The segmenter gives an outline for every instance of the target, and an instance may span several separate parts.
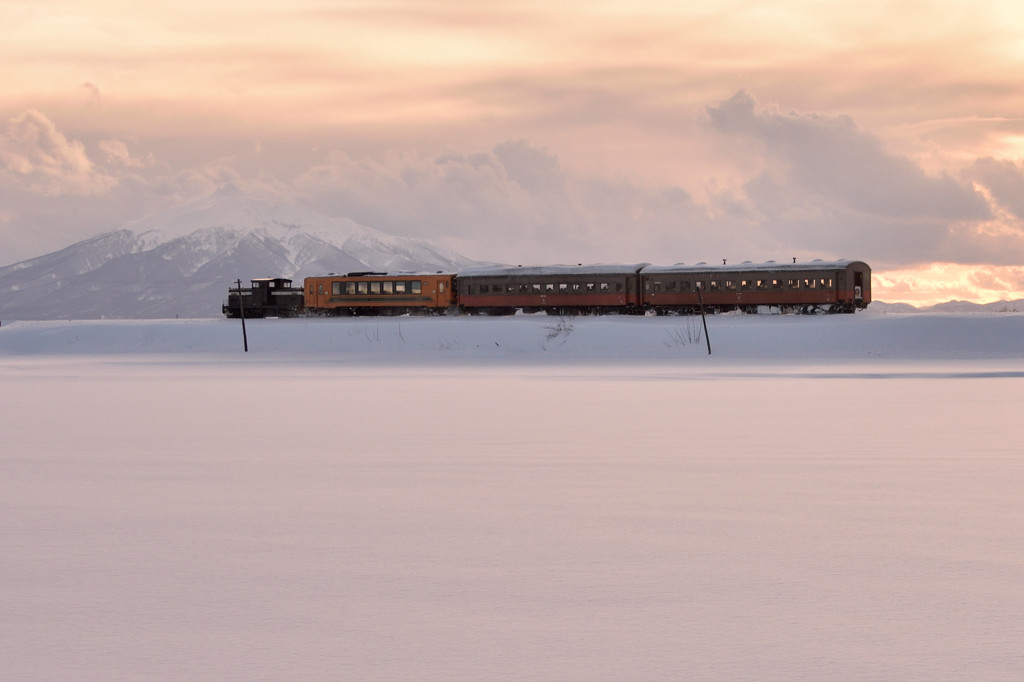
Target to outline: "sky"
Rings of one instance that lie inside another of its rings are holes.
[[[658,263],[851,258],[871,264],[875,299],[925,304],[954,299],[985,301],[1024,298],[1024,8],[1013,1],[774,0],[770,2],[379,0],[372,1],[258,0],[236,1],[0,0],[0,83],[0,266],[32,258],[208,194],[229,183],[254,194],[290,200],[394,234],[429,239],[473,259],[510,263],[641,262]]]

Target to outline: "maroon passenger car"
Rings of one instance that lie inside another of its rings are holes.
[[[595,313],[642,313],[639,273],[647,264],[602,265],[507,267],[503,266],[470,268],[459,273],[457,279],[459,306],[465,313],[512,315],[517,310],[564,315]]]
[[[675,312],[694,312],[701,303],[707,308],[720,311],[737,309],[754,312],[761,306],[776,307],[782,312],[853,312],[858,308],[864,308],[871,302],[870,267],[862,261],[815,261],[803,263],[744,263],[737,265],[710,265],[702,263],[697,265],[649,266],[641,270],[643,307],[656,313]]]

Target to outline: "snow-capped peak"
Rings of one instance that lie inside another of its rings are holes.
[[[340,248],[349,237],[360,232],[376,232],[347,218],[330,218],[300,204],[248,196],[229,185],[207,197],[176,208],[161,212],[127,225],[126,228],[138,236],[147,250],[166,242],[191,235],[200,230],[216,229],[235,233],[239,235],[257,233],[278,241],[286,243],[298,234],[308,235]]]
[[[228,282],[254,277],[277,276],[298,279],[309,275],[360,270],[456,270],[475,263],[423,240],[388,235],[345,218],[328,217],[298,203],[246,195],[230,186],[205,198],[149,216],[118,229],[72,245],[60,251],[0,269],[0,317],[26,319],[114,317],[217,316]]]

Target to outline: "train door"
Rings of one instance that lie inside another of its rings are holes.
[[[324,302],[322,299],[323,287],[322,282],[308,282],[307,303],[307,307],[316,310],[322,310]],[[317,293],[319,291],[319,296]]]
[[[859,271],[854,271],[854,296],[855,302],[859,302],[863,300],[863,272]]]

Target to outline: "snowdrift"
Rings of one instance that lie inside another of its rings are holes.
[[[317,358],[371,362],[634,360],[708,359],[708,349],[700,317],[587,317],[563,318],[541,315],[504,318],[437,317],[247,320],[248,358],[271,356],[299,360]],[[710,316],[707,321],[713,360],[726,360],[997,359],[1024,359],[1024,314],[923,314],[903,315],[866,313],[846,316]],[[210,354],[226,357],[243,355],[242,327],[236,319],[18,322],[0,325],[0,356],[43,355]]]

